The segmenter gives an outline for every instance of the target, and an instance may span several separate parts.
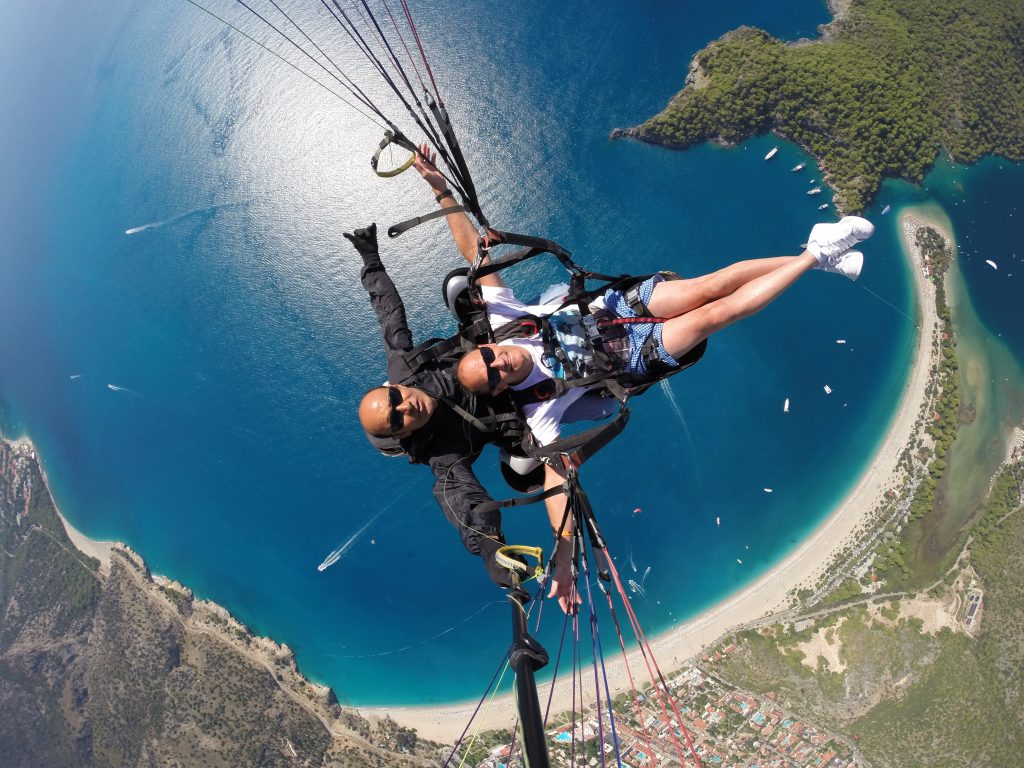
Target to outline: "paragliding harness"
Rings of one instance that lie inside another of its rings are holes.
[[[639,296],[639,286],[654,275],[608,275],[585,270],[573,261],[568,251],[552,240],[492,230],[481,241],[473,265],[450,272],[444,285],[444,300],[459,322],[459,332],[446,340],[433,339],[407,352],[406,361],[412,369],[459,350],[468,351],[484,343],[496,343],[515,338],[539,338],[544,346],[544,363],[559,375],[525,390],[506,390],[495,399],[513,403],[517,412],[525,406],[561,396],[573,388],[588,387],[588,397],[614,398],[619,404],[619,413],[611,422],[541,447],[534,442],[521,418],[516,423],[503,414],[497,428],[521,432],[523,453],[537,460],[562,465],[568,460],[576,468],[622,431],[628,418],[627,400],[661,380],[698,362],[706,348],[706,339],[680,359],[678,368],[668,365],[659,358],[654,334],[650,335],[641,350],[649,372],[644,375],[627,371],[622,353],[629,350],[625,327],[631,323],[659,323],[665,320],[650,315]],[[571,274],[564,300],[544,316],[525,315],[496,328],[491,328],[478,280],[544,253],[552,254]],[[591,311],[591,302],[609,290],[623,291],[636,317],[623,319],[603,310]],[[494,244],[521,246],[512,252],[485,262]],[[586,288],[587,280],[602,281],[597,288]],[[668,279],[678,279],[673,273],[657,273]]]

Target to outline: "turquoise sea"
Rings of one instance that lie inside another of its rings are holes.
[[[375,455],[357,430],[352,412],[361,392],[384,378],[377,331],[358,281],[358,260],[340,233],[376,220],[384,226],[434,207],[418,178],[377,179],[366,166],[381,132],[351,109],[182,0],[110,0],[103,9],[61,0],[12,8],[0,33],[0,148],[4,169],[0,189],[0,428],[36,440],[60,509],[87,535],[129,542],[152,567],[222,604],[253,630],[292,646],[306,675],[333,686],[341,701],[367,705],[442,702],[479,696],[508,643],[508,607],[434,505],[428,471]],[[907,376],[915,329],[909,269],[898,247],[897,218],[901,205],[933,200],[945,208],[966,245],[962,280],[987,337],[1012,360],[1024,360],[1024,326],[1013,306],[1024,272],[1009,223],[1024,184],[1024,169],[993,159],[967,171],[943,164],[922,190],[888,183],[869,214],[878,224],[859,283],[813,272],[761,315],[715,336],[703,364],[637,400],[628,432],[584,469],[584,481],[622,574],[645,585],[633,602],[649,634],[691,617],[765,572],[816,526],[855,483],[887,429]],[[693,52],[740,23],[759,26],[787,40],[810,35],[828,18],[825,2],[597,3],[460,1],[411,4],[491,219],[499,227],[552,237],[599,271],[673,270],[693,276],[744,258],[795,253],[822,213],[804,192],[818,170],[788,171],[806,157],[793,146],[763,136],[730,150],[705,145],[683,154],[606,138],[613,127],[633,125],[658,110],[681,86]],[[381,245],[420,338],[449,332],[438,284],[459,259],[439,222]],[[541,509],[509,512],[505,527],[511,541],[546,543],[549,536]],[[524,294],[558,278],[554,264],[532,264],[517,278]],[[354,53],[339,44],[339,55],[361,83],[376,84]],[[496,496],[506,493],[489,454],[476,465]],[[242,18],[233,2],[206,0],[224,17]],[[322,573],[316,568],[331,551],[348,545],[342,558]],[[554,649],[558,621],[540,639]]]

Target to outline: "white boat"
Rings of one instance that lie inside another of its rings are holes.
[[[737,558],[736,561],[739,564],[743,564],[743,561],[741,559]]]
[[[881,215],[885,215],[890,211],[891,207],[890,205],[886,205],[881,212]]]
[[[793,172],[798,172],[804,169],[806,163],[802,162],[800,163],[799,163],[790,170]]]
[[[818,210],[823,210],[828,208],[829,204],[828,203],[824,203],[818,206]]]
[[[720,527],[720,517],[718,516],[716,516],[716,521],[715,519],[716,525]]]
[[[831,394],[832,390],[830,386],[826,384],[823,388],[826,394]]]
[[[985,264],[986,263],[994,269],[998,269],[997,264],[992,260],[986,260]]]
[[[773,493],[773,489],[768,487],[766,487],[762,490],[766,493]]]
[[[790,403],[790,399],[786,398],[784,402],[784,413],[789,413]]]
[[[815,195],[820,194],[822,190],[821,189],[820,187],[814,187],[809,190],[808,190],[806,194],[809,195]]]
[[[844,339],[837,339],[836,342],[838,344],[846,344],[846,340]]]
[[[774,147],[765,155],[764,160],[769,160],[773,157],[774,157],[778,150],[778,147]]]

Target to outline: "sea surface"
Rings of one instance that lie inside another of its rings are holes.
[[[508,607],[432,501],[429,471],[376,455],[366,444],[353,416],[360,394],[385,378],[377,330],[358,280],[359,260],[340,234],[375,220],[383,226],[434,208],[433,198],[414,174],[381,181],[367,167],[381,130],[333,96],[185,1],[110,0],[100,14],[87,4],[59,0],[9,9],[0,37],[0,157],[0,427],[9,435],[29,434],[38,445],[60,510],[86,535],[130,543],[152,567],[226,607],[249,627],[295,649],[301,670],[354,704],[423,704],[479,697],[508,645]],[[819,524],[858,480],[891,422],[907,377],[916,329],[910,270],[898,246],[897,218],[903,204],[939,203],[964,242],[964,300],[977,307],[981,341],[1006,355],[1008,380],[1024,355],[1024,328],[1015,304],[1024,275],[1012,221],[1024,182],[1024,169],[994,158],[969,171],[944,162],[922,189],[888,182],[868,215],[878,224],[859,283],[813,272],[760,315],[714,336],[703,363],[638,399],[627,432],[583,469],[583,479],[621,574],[644,586],[632,601],[649,635],[692,617],[764,573]],[[680,153],[607,138],[612,128],[633,125],[659,110],[682,85],[689,59],[704,43],[743,23],[788,40],[809,36],[828,18],[825,2],[601,3],[599,11],[570,2],[410,3],[491,220],[497,227],[555,238],[595,271],[704,273],[739,259],[797,253],[813,223],[834,217],[804,192],[820,173],[796,147],[764,135],[730,150],[706,145]],[[453,330],[440,302],[439,281],[460,260],[441,222],[381,244],[420,340]],[[362,85],[380,85],[335,29],[307,14],[304,23]],[[542,509],[508,512],[504,529],[512,542],[547,544],[550,536]],[[513,279],[524,296],[561,278],[554,264],[536,261]],[[476,467],[496,496],[506,495],[491,452]],[[206,0],[207,7],[242,26],[245,17],[234,2]],[[550,605],[540,637],[553,650],[561,624]],[[321,573],[316,566],[340,548],[340,558]]]

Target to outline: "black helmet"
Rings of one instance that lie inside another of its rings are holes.
[[[384,437],[376,436],[368,432],[364,432],[368,440],[375,449],[385,456],[394,457],[405,455],[406,451],[401,445],[398,438],[393,436],[386,436]]]

